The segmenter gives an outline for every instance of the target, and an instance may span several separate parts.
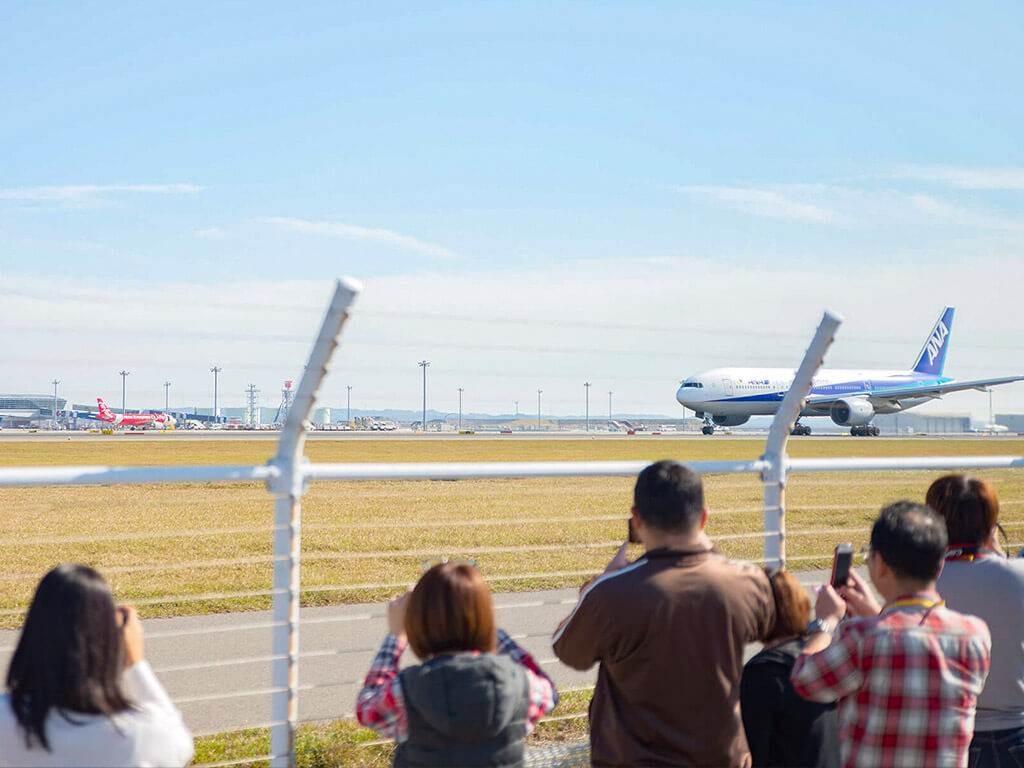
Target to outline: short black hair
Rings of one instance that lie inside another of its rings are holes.
[[[661,460],[645,468],[638,476],[634,491],[634,505],[644,524],[663,531],[673,533],[692,531],[699,526],[704,506],[703,484],[700,474],[675,460]]]
[[[905,500],[888,505],[883,508],[873,526],[870,540],[872,549],[898,577],[924,581],[934,580],[940,572],[948,541],[946,527],[942,519],[927,506]]]

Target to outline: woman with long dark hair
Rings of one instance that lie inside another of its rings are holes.
[[[115,607],[109,586],[96,570],[82,565],[64,564],[48,572],[38,585],[7,673],[7,692],[0,696],[0,766],[184,766],[193,755],[192,739],[179,713],[144,658],[143,628],[133,607]]]
[[[789,572],[769,568],[768,573],[776,608],[776,620],[763,650],[747,662],[743,670],[740,689],[741,713],[754,768],[764,767],[777,768],[802,766],[818,768],[838,768],[840,761],[836,705],[813,702],[799,697],[790,681],[790,673],[804,646],[811,610],[809,597],[800,582]]]
[[[523,739],[559,699],[552,682],[526,651],[495,625],[491,596],[481,574],[468,563],[445,562],[428,569],[412,591],[389,602],[387,634],[357,699],[356,713],[359,722],[396,741],[395,767],[436,766],[440,768],[482,766],[497,768],[522,765]],[[398,670],[399,660],[407,643],[424,663]]]
[[[988,624],[992,642],[989,673],[983,689],[977,700],[974,733],[968,752],[971,768],[1020,765],[1024,757],[1024,581],[1024,561],[1018,558],[1006,559],[998,540],[999,501],[995,490],[987,481],[952,473],[935,480],[926,493],[926,503],[946,521],[949,545],[944,566],[937,583],[937,590],[950,608],[979,617]]]

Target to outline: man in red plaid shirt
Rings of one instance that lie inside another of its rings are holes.
[[[839,701],[841,756],[845,766],[966,766],[974,722],[976,701],[988,673],[991,642],[988,627],[982,620],[947,609],[935,589],[947,542],[944,522],[925,506],[900,501],[883,509],[873,527],[867,564],[872,583],[886,602],[880,608],[863,581],[854,575],[838,592],[826,584],[819,593],[810,637],[792,672],[791,680],[800,696],[820,702]],[[857,617],[839,624],[845,613]]]

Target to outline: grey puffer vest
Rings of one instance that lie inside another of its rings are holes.
[[[433,658],[421,665],[408,668],[398,673],[408,719],[408,740],[396,748],[393,765],[398,768],[513,768],[522,765],[529,694],[529,681],[525,670],[508,656],[487,653],[483,654],[451,654]]]

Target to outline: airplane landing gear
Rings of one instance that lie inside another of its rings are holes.
[[[803,425],[798,422],[795,424],[791,434],[795,436],[809,436],[811,433],[811,427],[807,425]]]
[[[852,436],[880,436],[880,429],[876,426],[870,425],[852,426],[850,432]]]
[[[712,435],[714,432],[714,427],[709,424],[705,424],[702,428],[702,434],[707,435]]]

